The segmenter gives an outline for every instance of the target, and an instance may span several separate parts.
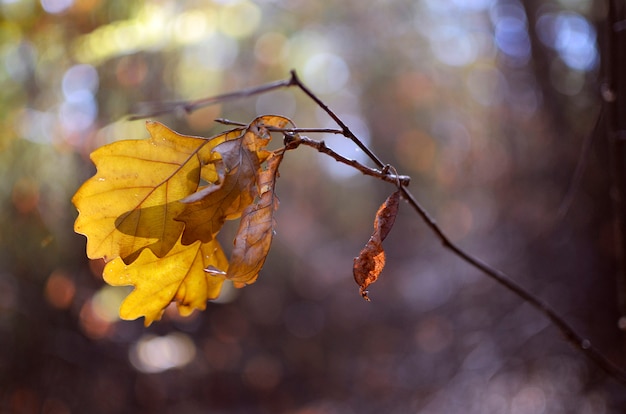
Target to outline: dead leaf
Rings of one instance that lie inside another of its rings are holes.
[[[366,288],[377,280],[385,265],[385,255],[382,243],[389,233],[394,223],[398,212],[400,196],[400,191],[396,191],[386,199],[377,211],[374,222],[374,231],[369,240],[361,251],[358,257],[354,259],[353,273],[355,280],[360,288],[360,293],[365,300],[370,301]]]
[[[225,220],[230,220],[239,218],[244,210],[251,204],[258,195],[257,189],[258,171],[271,152],[264,149],[272,138],[265,127],[271,126],[281,128],[292,122],[289,119],[277,116],[262,116],[251,122],[240,138],[226,141],[214,147],[213,152],[219,154],[220,160],[219,164],[222,175],[218,184],[207,186],[190,195],[181,201],[186,205],[183,211],[178,215],[177,220],[186,223],[182,241],[186,244],[199,240],[205,242],[212,239],[221,228]]]
[[[240,287],[246,284],[251,284],[256,280],[268,254],[274,233],[275,220],[274,215],[279,203],[274,190],[280,164],[285,153],[281,152],[270,157],[267,162],[267,169],[259,174],[257,191],[259,196],[256,202],[250,205],[244,210],[234,243],[234,248],[231,254],[229,269],[226,277],[234,282],[236,286]]]
[[[124,319],[134,319],[144,316],[146,326],[160,319],[165,308],[172,302],[176,302],[180,314],[187,317],[194,309],[205,310],[207,300],[218,298],[224,279],[223,272],[227,270],[228,262],[217,240],[213,239],[208,243],[197,242],[186,246],[178,241],[166,257],[159,258],[149,249],[144,249],[133,263],[127,266],[119,257],[105,265],[103,276],[106,282],[113,286],[122,286],[131,285],[136,287],[124,301],[120,309],[120,316]],[[216,272],[205,272],[207,268],[216,269]]]

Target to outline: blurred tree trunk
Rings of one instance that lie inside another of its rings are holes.
[[[624,276],[626,251],[624,242],[626,235],[626,145],[612,131],[626,131],[626,81],[626,42],[624,38],[626,31],[618,32],[611,29],[616,21],[623,21],[626,2],[622,0],[596,1],[590,15],[597,20],[598,42],[602,67],[599,74],[591,70],[588,75],[608,79],[606,90],[613,91],[621,100],[600,102],[599,95],[601,81],[588,80],[586,84],[595,89],[592,93],[569,96],[556,91],[551,78],[559,63],[557,53],[540,41],[536,28],[537,20],[546,11],[545,2],[538,0],[521,0],[528,20],[528,30],[532,51],[531,67],[543,98],[542,114],[548,126],[548,133],[557,138],[550,148],[551,158],[555,163],[553,169],[565,188],[576,168],[576,162],[588,163],[585,174],[574,190],[578,195],[573,201],[568,219],[560,223],[565,226],[576,226],[576,212],[586,208],[576,204],[585,197],[592,201],[585,213],[588,220],[580,229],[571,228],[566,232],[561,225],[560,233],[578,234],[582,246],[593,247],[592,257],[595,262],[584,274],[561,274],[562,280],[570,280],[573,275],[578,282],[569,305],[579,321],[585,321],[581,331],[588,336],[616,362],[621,364],[624,360],[622,343],[624,338],[615,327],[617,317],[626,315],[626,280]],[[599,109],[590,112],[588,105],[576,105],[583,96],[598,96],[597,103],[603,105],[602,114]],[[612,211],[617,220],[615,239],[611,240],[613,251],[607,252],[606,234],[613,225]],[[598,126],[594,130],[591,116],[602,117]],[[585,309],[581,309],[576,297],[585,299]],[[591,150],[579,157],[581,149],[586,145]],[[550,249],[550,243],[542,243],[541,249]],[[608,12],[608,1],[610,1],[614,14]],[[560,76],[565,76],[568,70],[565,66]],[[609,130],[608,141],[602,134]],[[610,183],[614,189],[609,197]],[[591,138],[593,133],[593,143],[584,141]]]
[[[528,25],[528,33],[532,52],[532,56],[530,61],[531,69],[542,96],[543,112],[549,122],[550,129],[549,133],[557,137],[575,138],[574,132],[567,117],[567,112],[562,109],[566,103],[561,95],[557,93],[552,84],[551,77],[552,65],[554,56],[554,52],[545,47],[540,40],[537,33],[536,25],[540,10],[542,6],[546,3],[541,0],[523,0],[522,2],[527,19]]]
[[[614,211],[615,241],[615,251],[618,262],[618,269],[617,282],[620,317],[620,327],[626,330],[626,183],[626,75],[626,21],[626,3],[622,0],[609,0],[608,14],[606,25],[602,62],[604,68],[605,82],[602,93],[604,99],[612,183],[611,193]]]

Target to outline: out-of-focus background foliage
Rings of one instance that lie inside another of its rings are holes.
[[[626,391],[582,357],[532,308],[446,251],[405,204],[387,241],[388,267],[370,291],[371,303],[363,302],[351,274],[352,260],[371,233],[373,213],[393,187],[360,175],[304,147],[290,153],[283,164],[277,189],[282,201],[274,245],[258,283],[241,290],[226,289],[221,299],[185,320],[169,310],[161,321],[146,329],[140,321],[119,321],[116,310],[128,290],[104,286],[100,274],[103,264],[85,259],[85,239],[71,231],[76,212],[69,200],[79,185],[95,171],[87,155],[97,147],[116,140],[146,138],[143,122],[124,120],[138,102],[201,98],[288,77],[291,68],[384,160],[413,177],[411,188],[456,243],[499,268],[544,299],[618,364],[626,365],[623,339],[617,328],[617,300],[605,138],[595,140],[584,179],[564,220],[557,216],[583,142],[599,113],[600,30],[605,14],[604,2],[587,0],[391,0],[381,1],[225,0],[0,0],[0,411],[8,413],[512,413],[621,413],[626,409]],[[245,122],[262,113],[286,114],[302,127],[334,126],[322,112],[295,90],[284,90],[186,114],[163,115],[159,120],[184,133],[208,136],[220,130],[212,121],[216,116]],[[340,136],[317,137],[350,158],[368,161]]]

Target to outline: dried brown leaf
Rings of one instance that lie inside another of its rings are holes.
[[[279,203],[274,191],[275,182],[278,175],[278,169],[284,153],[280,152],[271,156],[267,161],[267,169],[259,173],[257,189],[259,196],[255,203],[248,206],[243,212],[240,224],[234,243],[226,278],[231,280],[238,286],[254,283],[264,263],[270,247],[274,232],[274,213]]]
[[[180,201],[185,205],[183,212],[178,215],[176,219],[185,223],[185,227],[182,240],[183,244],[190,244],[197,240],[204,242],[210,241],[221,228],[225,221],[239,218],[247,207],[251,205],[257,196],[257,183],[259,171],[262,164],[271,153],[265,149],[271,138],[266,126],[283,127],[292,121],[286,118],[277,116],[263,116],[256,119],[236,138],[222,142],[212,150],[218,159],[215,163],[220,177],[219,182],[206,186]]]
[[[369,301],[367,287],[377,280],[385,265],[385,255],[382,243],[389,233],[394,224],[398,212],[400,196],[400,191],[396,191],[386,199],[386,200],[379,208],[376,214],[374,222],[374,231],[370,238],[358,256],[354,260],[353,273],[355,280],[360,288],[360,293],[365,300]]]

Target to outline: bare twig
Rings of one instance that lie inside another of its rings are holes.
[[[236,121],[231,120],[223,118],[218,118],[213,120],[216,122],[224,125],[231,126],[239,126],[243,127],[247,126],[247,124],[242,122]]]
[[[441,241],[443,245],[466,262],[479,270],[512,292],[531,305],[547,317],[561,332],[565,338],[597,365],[622,383],[626,385],[626,373],[605,357],[603,353],[593,346],[589,340],[579,334],[545,302],[516,283],[505,273],[487,264],[474,256],[469,254],[453,243],[436,223],[430,215],[417,201],[410,191],[406,188],[405,184],[401,184],[401,189],[403,196],[433,232]],[[330,108],[323,103],[320,99],[303,86],[293,71],[292,76],[296,79],[295,83],[308,95],[326,112],[330,115],[344,131],[344,135],[352,140],[382,169],[386,166],[371,151],[365,150],[366,146],[359,140]]]
[[[393,184],[407,186],[410,182],[410,177],[405,175],[390,174],[384,170],[379,170],[370,168],[361,164],[355,160],[348,159],[337,153],[325,145],[325,141],[319,141],[313,140],[305,136],[299,136],[286,145],[287,150],[296,149],[300,144],[314,148],[318,151],[327,155],[339,162],[352,167],[356,169],[365,175],[371,176]]]
[[[362,142],[336,114],[322,101],[302,83],[294,70],[292,69],[291,74],[290,84],[298,87],[311,99],[332,118],[343,131],[343,135],[350,139],[380,168],[384,168],[385,164]]]
[[[612,362],[599,350],[592,345],[591,341],[577,333],[563,318],[546,303],[516,283],[505,273],[485,263],[476,257],[467,253],[451,241],[424,208],[419,204],[415,198],[403,184],[400,188],[403,196],[433,232],[441,241],[443,245],[467,263],[479,270],[532,306],[549,319],[561,332],[568,341],[599,367],[621,383],[626,385],[626,372]],[[314,94],[303,85],[297,77],[294,71],[292,72],[293,83],[299,87],[325,111],[342,129],[345,135],[358,145],[378,167],[385,168],[385,164],[366,147],[349,129],[337,115]]]
[[[441,241],[443,245],[463,260],[482,272],[535,308],[550,320],[561,332],[568,341],[599,367],[621,383],[626,385],[626,373],[612,362],[599,350],[592,345],[591,341],[577,333],[563,318],[546,303],[516,283],[503,272],[485,263],[474,256],[469,254],[451,242],[435,221],[406,188],[402,186],[402,193],[408,202]]]
[[[266,129],[273,132],[280,132],[284,134],[290,134],[292,135],[304,133],[324,133],[341,135],[345,134],[343,130],[332,128],[280,128],[272,126],[267,126]],[[229,126],[242,126],[244,127],[248,125],[242,122],[236,121],[231,120],[223,118],[218,118],[214,121]]]
[[[338,129],[328,128],[284,128],[268,127],[267,129],[271,131],[280,132],[291,134],[310,133],[322,133],[331,134],[344,135],[344,131]]]
[[[217,103],[264,93],[281,88],[295,86],[299,88],[335,121],[341,129],[302,129],[280,130],[287,136],[285,150],[292,149],[300,145],[310,146],[342,163],[353,167],[364,173],[399,186],[403,196],[445,247],[467,263],[495,281],[535,308],[549,320],[563,334],[564,338],[594,363],[622,384],[626,385],[626,372],[613,363],[586,338],[579,334],[555,311],[546,303],[511,279],[508,275],[466,252],[452,242],[406,187],[410,177],[387,173],[392,169],[382,162],[321,99],[308,89],[300,80],[295,71],[291,71],[291,78],[231,93],[192,102],[177,102],[161,105],[154,105],[141,115],[135,115],[130,119],[140,119],[180,110],[191,112],[201,107]],[[380,170],[372,169],[352,160],[347,159],[331,150],[322,142],[294,135],[303,131],[333,133],[340,134],[353,141],[374,163]],[[229,121],[223,123],[238,125]]]
[[[179,111],[190,113],[200,108],[216,104],[261,94],[286,87],[292,86],[294,79],[292,78],[264,84],[260,86],[244,89],[234,92],[219,95],[194,101],[151,102],[146,102],[139,104],[139,110],[137,114],[132,115],[127,119],[134,120],[145,119]]]

